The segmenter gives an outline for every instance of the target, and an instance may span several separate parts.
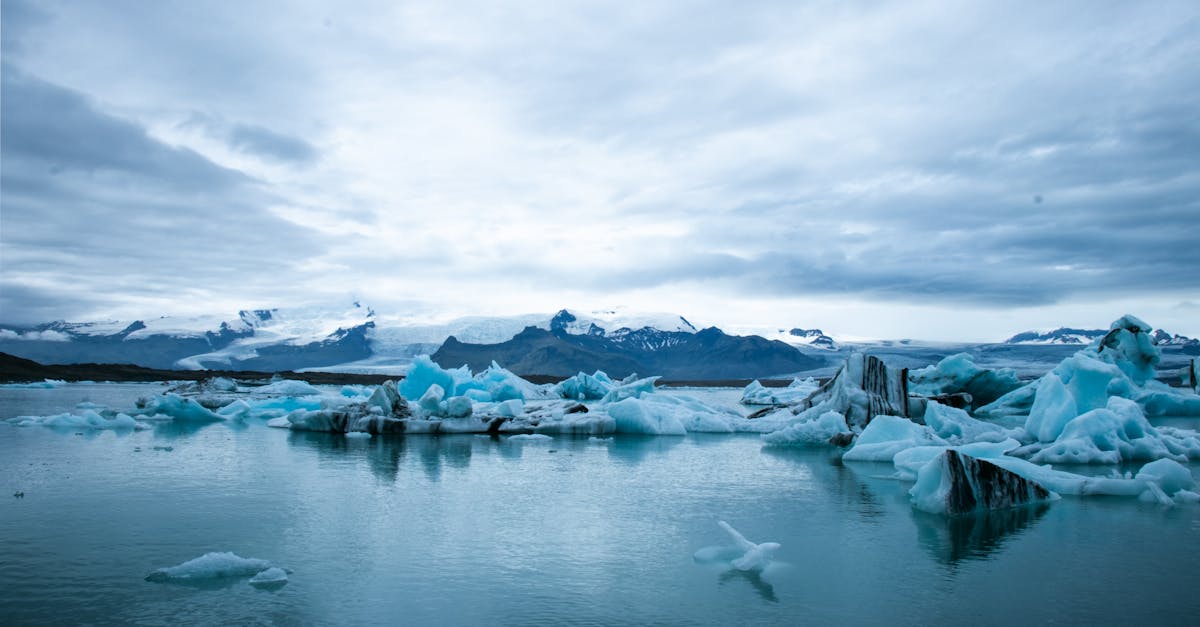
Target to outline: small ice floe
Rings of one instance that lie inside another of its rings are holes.
[[[162,583],[174,583],[189,584],[229,578],[257,577],[262,576],[260,580],[250,582],[259,584],[272,583],[276,585],[287,580],[286,571],[273,565],[266,560],[251,558],[243,558],[231,552],[211,552],[175,566],[157,569],[145,577],[146,581]]]
[[[718,521],[718,525],[727,532],[734,542],[733,546],[717,546],[705,547],[695,552],[694,559],[697,563],[716,564],[724,567],[720,577],[721,584],[732,579],[745,579],[763,599],[770,602],[778,602],[773,587],[768,578],[770,571],[774,569],[773,556],[780,547],[779,543],[772,542],[756,543],[750,541],[724,521]]]
[[[288,582],[288,578],[287,571],[278,567],[272,567],[260,572],[250,579],[249,583],[254,586],[263,588],[280,587]]]
[[[724,521],[717,521],[718,525],[727,532],[734,542],[733,546],[724,546],[706,547],[697,551],[694,555],[695,561],[709,563],[720,563],[727,562],[730,568],[740,571],[748,571],[760,572],[766,568],[781,545],[774,542],[755,543],[748,540],[734,528]]]
[[[736,530],[724,521],[718,521],[718,525],[722,527],[731,537],[738,548],[745,552],[742,556],[730,563],[735,569],[743,571],[760,571],[767,566],[776,551],[780,548],[780,544],[775,542],[753,543],[749,541]]]
[[[513,442],[526,444],[543,443],[549,443],[554,440],[551,436],[543,434],[518,434],[507,437],[508,442]]]

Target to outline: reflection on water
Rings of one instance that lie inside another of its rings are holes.
[[[843,462],[841,458],[842,450],[827,447],[811,448],[763,448],[763,453],[772,457],[790,462],[804,469],[807,476],[818,481],[832,493],[853,507],[865,522],[882,516],[887,509],[882,497],[895,500],[901,485],[898,481],[870,476]]]
[[[82,433],[0,425],[0,475],[9,492],[0,495],[0,623],[393,624],[399,616],[408,624],[939,624],[961,615],[985,624],[1011,622],[1012,598],[1022,599],[1021,617],[1062,623],[1113,624],[1186,624],[1200,612],[1200,598],[1185,592],[1200,584],[1193,558],[1200,549],[1200,507],[1180,507],[1167,512],[1135,500],[1063,499],[1052,504],[951,519],[916,512],[890,464],[842,464],[835,449],[762,449],[760,439],[748,436],[569,438],[525,441],[475,435],[350,438],[332,434],[277,430],[252,421],[247,426],[162,424],[151,431]],[[234,551],[294,568],[287,585],[267,592],[237,578],[189,587],[146,583],[147,572],[213,551]],[[737,571],[697,558],[698,549],[721,537],[713,520],[728,520],[749,537],[781,543],[778,560],[763,573]],[[1044,585],[1047,564],[1054,564],[1056,586]]]
[[[721,574],[719,580],[722,585],[728,582],[736,580],[743,580],[749,583],[757,594],[765,601],[777,603],[779,600],[775,593],[774,587],[767,581],[763,579],[763,575],[758,571],[743,571],[734,569],[730,569]]]
[[[963,560],[984,560],[990,558],[1001,549],[1007,540],[1027,531],[1049,510],[1050,504],[1038,503],[1025,506],[951,517],[934,515],[913,509],[912,515],[918,531],[918,540],[922,547],[939,562],[952,566]]]

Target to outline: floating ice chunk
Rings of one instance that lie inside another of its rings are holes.
[[[145,415],[160,414],[168,416],[176,421],[197,422],[211,422],[224,421],[226,417],[207,409],[191,398],[185,398],[173,393],[167,393],[152,398],[140,412]]]
[[[1172,495],[1182,490],[1189,490],[1196,485],[1188,468],[1177,462],[1166,459],[1161,459],[1147,464],[1140,469],[1135,478],[1160,487],[1165,493]]]
[[[421,399],[432,386],[436,385],[441,389],[443,397],[448,391],[452,394],[455,389],[454,377],[435,363],[428,355],[422,355],[415,358],[399,387],[400,393],[405,397],[411,399]]]
[[[1200,503],[1200,493],[1188,490],[1181,490],[1174,495],[1174,500],[1176,504],[1193,503],[1191,504]]]
[[[371,433],[364,431],[349,431],[344,434],[346,438],[357,439],[369,439],[373,436]]]
[[[827,411],[814,419],[796,423],[783,429],[763,435],[763,440],[765,444],[773,446],[796,446],[825,445],[830,443],[831,438],[837,435],[850,432],[843,415],[834,411]]]
[[[144,429],[148,427],[126,414],[109,412],[101,413],[91,409],[83,409],[80,414],[65,413],[48,416],[21,416],[7,420],[11,424],[17,426],[39,426],[84,429],[107,430],[125,430]]]
[[[1026,432],[1039,441],[1052,442],[1059,436],[1067,423],[1078,415],[1076,403],[1060,377],[1054,373],[1047,373],[1037,385],[1035,398],[1025,425]]]
[[[909,373],[910,384],[909,391],[924,396],[936,396],[961,393],[969,394],[974,405],[979,406],[985,405],[1018,388],[1022,385],[1012,369],[987,370],[975,365],[971,354],[961,353],[943,358],[939,363]]]
[[[250,577],[271,568],[270,562],[261,559],[243,558],[231,552],[212,552],[175,566],[157,569],[148,575],[145,580],[155,582],[182,582],[233,577]]]
[[[661,377],[657,376],[653,376],[626,383],[626,382],[609,390],[601,400],[603,404],[613,403],[632,398],[640,398],[646,394],[651,394],[655,392],[655,384]]]
[[[518,434],[507,437],[507,440],[511,442],[526,443],[548,443],[554,441],[551,436],[543,434]]]
[[[674,412],[662,405],[646,403],[637,398],[626,398],[626,399],[606,404],[605,411],[614,419],[616,432],[656,435],[686,435],[686,430]]]
[[[278,586],[288,582],[288,572],[278,567],[270,567],[253,576],[248,582],[252,585],[261,586],[265,587]]]
[[[710,405],[692,397],[681,395],[646,394],[640,397],[632,397],[609,403],[602,403],[595,411],[599,413],[606,413],[614,419],[617,432],[659,435],[682,435],[688,432],[728,433],[734,431],[734,423],[745,420],[733,409]]]
[[[813,377],[802,380],[795,378],[786,388],[768,388],[764,386],[757,380],[752,381],[743,391],[741,403],[749,405],[782,405],[800,402],[817,390],[820,386]]]
[[[304,381],[287,379],[277,381],[261,386],[249,388],[244,388],[248,391],[258,394],[288,396],[307,396],[320,395],[321,391],[314,386]]]
[[[376,407],[385,415],[400,417],[409,414],[409,409],[406,401],[400,394],[394,381],[388,380],[378,386],[371,392],[367,402],[368,406]]]
[[[27,389],[50,389],[59,387],[68,383],[63,380],[45,379],[40,382],[16,383],[12,383],[0,384],[0,387],[8,388]]]
[[[524,413],[524,403],[518,399],[510,399],[497,404],[495,410],[498,415],[511,418],[519,416]]]
[[[954,444],[981,440],[1000,441],[1008,438],[1008,431],[995,424],[982,421],[973,418],[964,410],[950,407],[931,401],[926,406],[924,417],[925,424],[931,428],[936,434]]]
[[[979,459],[991,459],[1005,454],[1019,447],[1020,443],[1012,438],[998,442],[980,442],[951,447],[939,446],[925,446],[906,449],[899,452],[893,457],[893,463],[897,470],[897,478],[909,480],[915,480],[921,468],[940,455],[946,450],[951,449],[968,456]]]
[[[1043,486],[986,460],[978,459],[947,449],[922,467],[910,492],[914,505],[925,512],[953,515],[1010,507],[1059,498]]]
[[[464,418],[472,415],[473,411],[472,401],[468,398],[463,396],[457,396],[446,400],[443,404],[440,404],[440,414],[450,418]]]
[[[891,461],[899,451],[919,446],[946,445],[946,441],[935,434],[929,427],[917,424],[907,419],[894,416],[881,415],[874,418],[859,436],[853,447],[842,456],[845,461]]]
[[[596,371],[592,376],[583,372],[559,382],[552,388],[554,393],[561,398],[576,400],[595,400],[601,398],[617,385],[604,371]]]
[[[756,543],[750,542],[740,533],[724,521],[718,521],[718,525],[727,532],[734,542],[734,546],[744,553],[730,563],[733,568],[742,571],[761,571],[770,563],[776,551],[782,546],[778,543],[772,542]]]
[[[1134,381],[1140,385],[1154,378],[1156,365],[1161,361],[1161,354],[1150,335],[1152,329],[1148,324],[1133,316],[1128,314],[1113,322],[1108,334],[1098,342],[1098,352],[1116,352],[1115,363]]]
[[[228,420],[243,420],[249,417],[253,410],[250,404],[243,400],[238,399],[218,409],[216,413]]]
[[[1140,460],[1173,459],[1183,461],[1200,452],[1200,434],[1166,429],[1161,431],[1151,426],[1136,402],[1119,397],[1110,397],[1106,408],[1091,410],[1069,421],[1054,442],[1046,446],[1033,445],[1017,452],[1023,456],[1032,453],[1029,457],[1034,463],[1104,463],[1111,464]]]
[[[441,402],[445,396],[444,388],[440,384],[434,383],[425,389],[424,393],[419,398],[418,403],[422,410],[429,414],[435,414],[439,411]]]

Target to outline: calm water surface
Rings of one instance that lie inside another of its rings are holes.
[[[1168,509],[1118,498],[1065,499],[1052,505],[955,520],[920,514],[907,503],[906,485],[886,478],[890,465],[841,464],[832,450],[763,451],[756,436],[586,439],[556,438],[551,443],[523,444],[479,436],[348,439],[338,436],[223,424],[122,433],[0,426],[0,530],[0,622],[128,624],[762,624],[1193,624],[1200,610],[1196,556],[1200,554],[1200,506]],[[293,571],[286,587],[262,591],[237,578],[190,586],[145,582],[145,574],[214,551],[263,558]],[[752,540],[781,542],[780,563],[760,578],[693,561],[697,548],[727,543],[718,521],[727,520]],[[40,395],[46,405],[15,413],[52,413],[72,406],[59,395],[81,393],[69,386]],[[129,405],[147,386],[103,391],[112,406]],[[0,390],[0,411],[7,418],[31,391]]]

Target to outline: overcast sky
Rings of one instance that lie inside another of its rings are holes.
[[[841,336],[993,341],[1027,328],[1105,325],[1127,311],[1174,332],[1200,337],[1200,4],[1194,2],[525,2],[3,1],[0,320],[12,322],[232,312],[244,308],[361,299],[383,313],[440,316],[615,307],[679,312],[695,322],[732,328],[814,326]]]

